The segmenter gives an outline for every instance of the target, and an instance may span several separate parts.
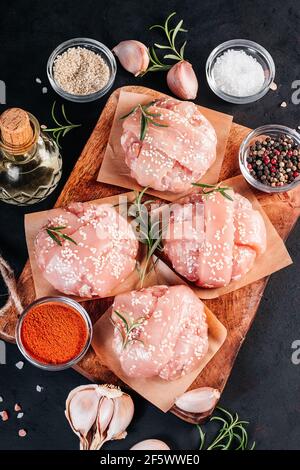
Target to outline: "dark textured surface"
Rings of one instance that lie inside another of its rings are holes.
[[[193,64],[199,79],[200,88],[197,102],[231,114],[236,122],[252,127],[275,122],[293,127],[300,125],[299,107],[291,103],[291,83],[300,78],[299,49],[300,7],[297,1],[198,1],[174,2],[102,1],[56,0],[46,1],[1,1],[0,32],[0,79],[5,81],[7,86],[7,106],[19,106],[30,111],[38,117],[41,123],[49,123],[50,109],[55,96],[46,80],[46,61],[53,48],[64,40],[78,36],[93,37],[112,47],[122,39],[133,38],[149,43],[159,38],[146,30],[147,26],[160,21],[170,12],[176,10],[184,19],[189,32],[186,56]],[[291,363],[291,343],[300,336],[299,302],[299,279],[300,247],[298,226],[290,237],[287,244],[294,262],[293,266],[274,275],[267,288],[254,324],[240,353],[220,404],[251,421],[250,436],[256,440],[258,449],[300,449],[299,367]],[[15,346],[7,345],[7,365],[0,365],[0,394],[4,400],[0,408],[11,410],[11,419],[5,423],[0,422],[0,449],[77,449],[77,439],[69,429],[63,413],[65,399],[70,389],[86,381],[72,370],[53,374],[42,372],[26,363],[21,372],[13,366],[21,358]],[[240,106],[223,103],[210,92],[205,81],[204,65],[209,52],[221,42],[238,37],[248,38],[260,43],[270,51],[276,63],[278,92],[270,92],[258,103]],[[106,445],[108,449],[126,449],[140,439],[159,436],[176,449],[196,449],[198,444],[197,430],[170,414],[165,415],[135,396],[136,412],[127,440]],[[23,224],[23,213],[51,207],[59,193],[59,187],[52,196],[39,206],[23,209],[0,204],[0,245],[2,253],[19,274],[27,257]],[[63,142],[64,171],[61,188],[81,151],[105,102],[104,98],[95,103],[82,105],[66,103],[67,113],[73,121],[84,123],[81,128],[69,134]],[[164,74],[150,75],[138,80],[129,75],[119,67],[114,87],[138,83],[167,92]],[[12,411],[15,402],[20,402],[24,410],[24,418],[18,421]],[[34,82],[37,76],[50,91],[42,96],[41,86]],[[21,426],[28,430],[27,438],[20,439],[16,433]],[[44,387],[42,394],[35,391],[37,384]],[[279,106],[283,100],[289,104],[285,109]],[[0,105],[0,112],[6,107]],[[1,294],[6,292],[1,286]]]

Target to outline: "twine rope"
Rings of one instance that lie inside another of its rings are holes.
[[[7,263],[0,254],[0,271],[3,279],[8,290],[8,298],[4,306],[0,310],[0,317],[4,316],[8,309],[14,305],[19,315],[23,312],[23,307],[19,296],[17,290],[17,286],[15,277],[14,272],[8,263]]]

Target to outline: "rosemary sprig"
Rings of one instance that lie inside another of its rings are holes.
[[[62,246],[62,242],[61,239],[67,240],[77,245],[77,242],[73,239],[67,235],[61,232],[67,227],[65,226],[49,226],[45,229],[47,233],[58,245]]]
[[[51,133],[59,148],[61,148],[60,142],[60,138],[65,136],[68,132],[77,127],[81,127],[81,124],[74,124],[67,118],[64,105],[63,103],[61,107],[61,112],[63,117],[65,121],[65,124],[61,124],[55,114],[56,101],[55,100],[52,106],[51,113],[52,119],[57,126],[57,127],[50,128],[46,127],[43,127],[43,131],[46,132]]]
[[[203,189],[202,195],[207,195],[212,193],[214,192],[218,192],[225,198],[231,201],[233,201],[233,199],[226,191],[230,190],[231,188],[227,186],[222,187],[217,184],[217,185],[204,184],[200,183],[192,183],[193,186],[204,188]]]
[[[249,449],[248,446],[248,433],[244,427],[250,423],[240,420],[237,413],[233,414],[226,410],[218,406],[217,409],[224,416],[215,415],[210,418],[210,422],[216,421],[222,425],[217,435],[211,443],[205,448],[206,435],[203,431],[200,425],[197,425],[200,437],[200,443],[199,450],[253,450],[255,446],[255,441]]]
[[[173,66],[169,64],[164,64],[158,57],[154,47],[161,50],[172,51],[164,55],[162,58],[176,61],[176,62],[184,60],[184,54],[185,48],[187,41],[182,44],[179,50],[176,46],[176,38],[179,32],[187,32],[187,30],[183,28],[183,20],[180,20],[175,27],[171,28],[169,24],[171,19],[176,15],[176,12],[172,12],[166,19],[163,25],[158,24],[152,25],[149,29],[151,30],[156,28],[163,30],[166,36],[168,44],[163,44],[155,43],[153,47],[149,48],[148,53],[149,51],[150,66],[145,73],[152,71],[161,71],[168,70]]]
[[[140,283],[142,288],[143,286],[146,275],[150,273],[149,266],[152,261],[152,269],[156,265],[154,264],[152,258],[156,250],[163,251],[162,240],[164,229],[161,225],[159,220],[152,222],[151,217],[147,208],[147,205],[156,201],[152,200],[148,200],[143,203],[142,198],[149,187],[145,187],[142,191],[136,193],[136,198],[132,205],[129,208],[128,215],[135,217],[137,221],[137,228],[139,236],[139,241],[146,246],[146,258],[142,268],[137,263],[137,267],[140,277]]]
[[[138,110],[140,110],[141,114],[140,140],[143,141],[145,138],[148,128],[149,124],[159,127],[168,127],[168,125],[162,124],[154,120],[157,118],[161,116],[161,114],[159,113],[150,113],[148,110],[151,106],[155,104],[155,101],[151,101],[151,102],[145,105],[143,105],[139,104],[126,114],[119,118],[122,120],[127,118]]]
[[[130,343],[138,341],[144,344],[143,341],[138,338],[132,337],[132,334],[135,333],[135,330],[140,327],[143,323],[145,321],[146,317],[140,317],[138,318],[130,324],[128,322],[124,315],[123,315],[115,309],[114,312],[122,322],[123,328],[120,328],[118,324],[111,319],[113,326],[116,327],[119,332],[122,339],[122,348],[125,349]]]

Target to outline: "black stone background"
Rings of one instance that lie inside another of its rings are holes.
[[[58,99],[47,82],[46,64],[49,54],[61,42],[73,37],[85,36],[100,40],[110,47],[125,39],[138,39],[148,44],[162,38],[146,29],[150,25],[161,21],[172,11],[177,11],[189,30],[186,56],[193,64],[199,79],[199,93],[196,102],[233,115],[236,122],[252,127],[270,123],[285,124],[295,128],[300,124],[299,107],[291,103],[291,83],[300,77],[300,12],[299,1],[287,0],[256,0],[148,1],[40,0],[0,0],[0,78],[7,84],[7,107],[18,106],[30,111],[38,117],[41,123],[50,123],[50,110],[54,99]],[[258,449],[300,449],[300,367],[291,363],[291,343],[300,337],[299,298],[299,283],[300,247],[298,226],[288,239],[287,246],[294,260],[294,265],[273,275],[264,294],[257,316],[237,360],[221,401],[222,406],[240,413],[241,417],[250,421],[249,435],[256,440]],[[64,403],[69,390],[88,381],[72,370],[56,373],[43,372],[26,363],[22,371],[15,368],[15,363],[22,358],[15,345],[7,345],[7,365],[0,365],[0,395],[5,399],[0,408],[12,410],[15,402],[21,403],[25,417],[18,421],[12,411],[9,422],[0,422],[0,449],[78,449],[78,439],[71,431],[64,416]],[[205,81],[205,62],[210,51],[220,43],[235,38],[247,38],[258,42],[270,51],[276,63],[278,92],[270,92],[259,102],[242,106],[226,104],[213,95]],[[74,121],[84,125],[63,140],[63,176],[59,188],[43,203],[26,209],[0,204],[0,250],[19,275],[27,257],[23,223],[23,213],[49,208],[53,205],[91,132],[106,101],[106,97],[91,104],[66,103],[67,114]],[[184,423],[170,413],[165,415],[140,398],[135,397],[136,412],[126,440],[107,444],[106,449],[127,449],[137,441],[147,438],[163,438],[175,449],[196,449],[198,445],[198,434],[195,426]],[[119,67],[114,88],[127,84],[140,84],[168,92],[164,74],[150,74],[141,79],[136,79]],[[41,86],[34,81],[39,76],[50,91],[45,95],[41,94]],[[21,426],[28,430],[28,436],[22,440],[16,433]],[[37,383],[45,388],[42,393],[37,393],[35,389]],[[286,109],[279,107],[284,99],[288,104]],[[2,285],[0,294],[6,293]]]

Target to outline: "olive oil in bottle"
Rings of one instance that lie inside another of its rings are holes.
[[[19,108],[11,108],[2,113],[0,117],[0,201],[17,205],[25,206],[37,203],[41,201],[51,194],[56,187],[61,177],[62,169],[62,159],[57,144],[49,136],[42,133],[37,119],[29,113]]]

